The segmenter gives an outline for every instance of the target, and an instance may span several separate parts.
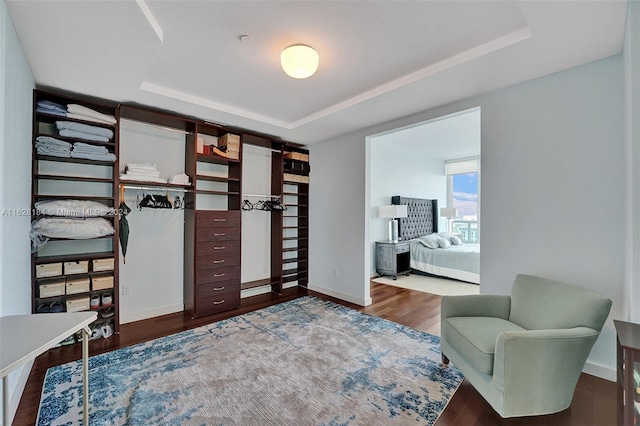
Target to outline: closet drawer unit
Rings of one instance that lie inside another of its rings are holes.
[[[237,280],[231,281],[225,281],[217,283],[211,283],[199,285],[196,286],[196,299],[202,299],[210,297],[227,297],[227,294],[234,292],[240,293],[241,289],[241,286],[239,278]]]
[[[197,243],[205,242],[222,241],[240,240],[241,233],[239,227],[235,228],[205,228],[197,229],[195,239]]]
[[[195,284],[200,285],[210,283],[216,283],[231,280],[235,280],[240,281],[240,266],[235,266],[231,267],[223,268],[208,269],[204,269],[196,271],[195,278]]]
[[[224,292],[211,297],[197,298],[195,301],[195,315],[198,317],[217,313],[235,309],[239,307],[240,303],[240,291],[235,289],[234,291]]]
[[[231,252],[210,255],[206,256],[196,256],[196,270],[211,269],[216,268],[225,268],[231,266],[235,266],[240,265],[240,254],[239,250],[233,253]]]
[[[240,241],[238,240],[236,241],[224,241],[216,242],[196,243],[196,256],[212,256],[216,257],[227,253],[234,253],[240,256]]]
[[[230,210],[200,210],[196,212],[196,229],[205,228],[239,228],[241,223],[241,211],[237,210],[236,211]]]

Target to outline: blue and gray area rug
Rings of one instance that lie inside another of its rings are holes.
[[[363,314],[349,308],[313,297],[305,297],[202,327],[90,358],[90,424],[98,425],[431,425],[436,421],[464,377],[453,365],[445,366],[440,363],[439,338],[383,319]],[[78,361],[49,369],[46,376],[38,419],[38,425],[61,425],[82,424],[82,364]]]

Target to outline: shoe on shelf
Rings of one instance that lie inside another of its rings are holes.
[[[102,335],[105,338],[111,337],[113,334],[113,327],[110,322],[108,322],[104,324],[101,329]]]
[[[100,294],[93,294],[90,299],[90,308],[92,309],[96,309],[100,307],[100,298],[101,300]]]
[[[65,345],[69,345],[75,343],[75,339],[74,335],[71,335],[64,339],[60,344],[64,346]]]
[[[112,305],[112,296],[110,292],[106,292],[102,294],[102,306],[107,307],[108,307]]]
[[[101,317],[104,318],[108,318],[113,317],[115,313],[113,307],[109,307],[100,312]]]
[[[38,306],[36,310],[36,313],[49,313],[50,311],[50,304],[42,304]]]
[[[54,313],[59,313],[64,311],[64,307],[63,307],[62,303],[58,302],[52,302],[49,306],[49,312]]]
[[[99,338],[102,337],[102,330],[100,326],[98,325],[94,325],[92,328],[92,334],[89,338],[89,340],[94,340]]]

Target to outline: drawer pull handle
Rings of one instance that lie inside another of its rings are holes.
[[[225,275],[225,273],[220,273],[222,274],[215,274],[212,276],[217,277],[221,277]]]
[[[227,248],[224,246],[214,246],[214,250],[221,250]]]
[[[223,218],[214,218],[214,221],[217,222],[224,222],[227,220]]]
[[[216,305],[222,304],[226,301],[224,299],[220,301],[214,301],[213,304]]]
[[[216,291],[220,291],[225,289],[225,287],[223,286],[221,287],[217,287],[212,290]]]
[[[227,234],[225,233],[214,233],[214,236],[224,236]]]
[[[214,260],[213,262],[214,264],[223,263],[226,261],[224,260]]]

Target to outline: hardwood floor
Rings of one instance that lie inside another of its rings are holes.
[[[383,318],[423,331],[440,335],[440,296],[375,283],[371,283],[372,305],[363,308],[322,294],[295,288],[286,290],[284,296],[262,295],[242,300],[241,308],[231,313],[224,313],[193,321],[181,313],[168,315],[121,326],[121,332],[109,338],[90,342],[90,354],[95,355],[200,326],[309,294],[345,305],[365,313]],[[571,407],[563,412],[552,415],[511,419],[501,419],[467,381],[463,382],[436,424],[438,426],[487,426],[491,425],[526,426],[607,426],[616,424],[616,384],[587,374],[582,374],[577,386]],[[30,375],[13,423],[14,426],[31,425],[35,424],[45,372],[48,368],[81,358],[81,345],[76,344],[51,350],[37,358]]]

